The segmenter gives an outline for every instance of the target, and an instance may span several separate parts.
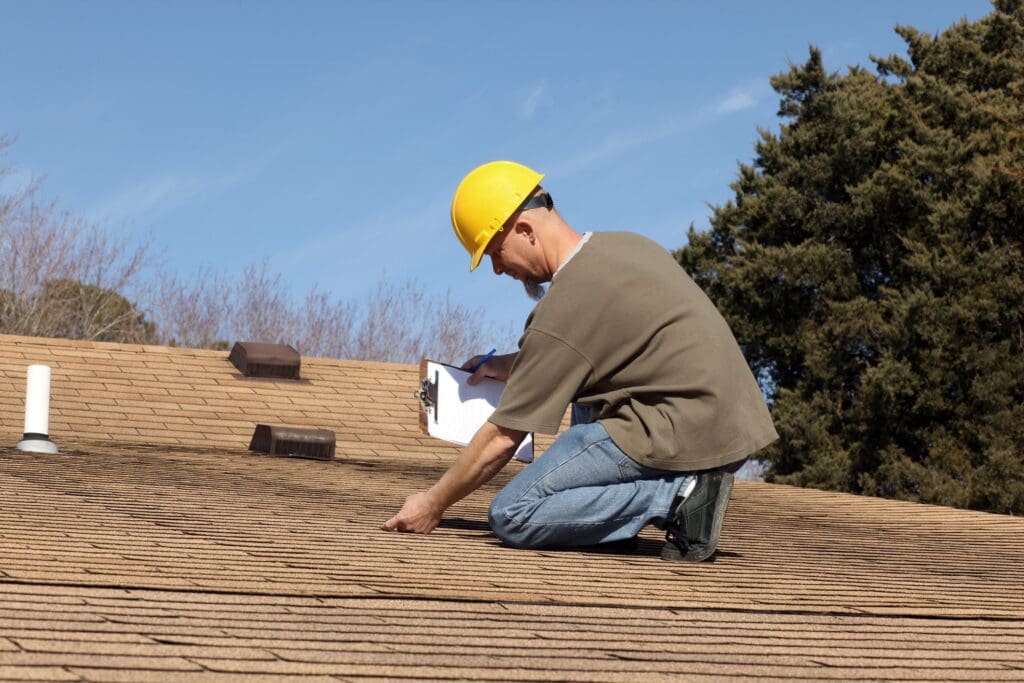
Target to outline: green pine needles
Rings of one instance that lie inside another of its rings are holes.
[[[740,166],[733,200],[714,210],[709,233],[689,232],[689,244],[677,253],[678,260],[715,301],[732,326],[767,394],[781,439],[762,454],[771,463],[771,481],[1012,514],[1024,513],[1024,98],[1024,0],[995,0],[993,13],[974,23],[960,22],[934,38],[909,27],[896,27],[908,46],[908,57],[872,58],[877,73],[853,66],[845,75],[825,72],[819,50],[811,47],[809,61],[773,78],[783,122],[777,134],[761,130],[753,164]]]

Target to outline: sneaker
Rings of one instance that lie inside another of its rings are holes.
[[[661,555],[664,560],[694,563],[704,561],[714,553],[732,490],[734,474],[720,470],[699,473],[695,488],[689,496],[673,504],[665,523],[666,539]]]

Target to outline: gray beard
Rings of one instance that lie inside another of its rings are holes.
[[[525,292],[529,298],[535,301],[540,301],[546,293],[546,289],[544,284],[535,281],[524,279],[522,282]]]

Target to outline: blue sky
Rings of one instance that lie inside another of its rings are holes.
[[[892,30],[898,22],[936,33],[962,18],[977,19],[992,11],[988,0],[862,0],[856,3],[815,0],[721,2],[396,2],[50,1],[0,0],[0,132],[18,139],[4,161],[20,179],[45,176],[44,193],[75,213],[120,235],[145,240],[182,276],[206,265],[231,275],[267,258],[299,297],[315,283],[343,299],[365,297],[382,277],[401,283],[413,277],[433,294],[485,309],[490,322],[519,325],[531,307],[517,282],[492,275],[486,262],[473,274],[447,220],[450,197],[461,176],[478,163],[507,157],[540,170],[563,215],[577,230],[634,229],[673,249],[683,246],[688,225],[707,226],[708,205],[727,201],[738,162],[750,160],[758,126],[776,129],[778,99],[767,84],[770,76],[806,59],[808,44],[820,46],[830,71],[867,63],[868,54],[904,53],[904,43]]]

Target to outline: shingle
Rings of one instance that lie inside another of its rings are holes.
[[[169,683],[182,679],[170,677],[163,672],[132,670],[122,670],[105,668],[73,667],[72,672],[80,676],[84,680],[96,683]],[[249,674],[245,678],[246,683],[338,683],[341,679],[329,676],[286,676],[270,674]],[[188,683],[237,683],[239,677],[234,674],[222,674],[205,671],[201,672],[190,672],[187,677]]]
[[[0,680],[7,681],[81,681],[80,676],[60,667],[48,666],[36,666],[6,665],[0,661]]]
[[[60,653],[59,658],[49,653],[19,652],[15,653],[3,653],[0,657],[0,672],[5,666],[16,667],[50,667],[55,659],[59,659],[61,666],[68,667],[98,665],[113,668],[155,670],[181,672],[199,671],[203,668],[194,662],[178,657],[166,657],[154,656],[148,657],[107,655],[97,656],[73,653]]]

